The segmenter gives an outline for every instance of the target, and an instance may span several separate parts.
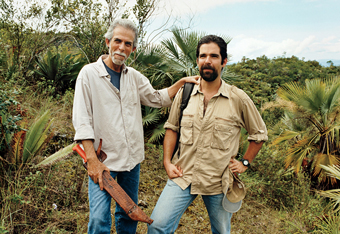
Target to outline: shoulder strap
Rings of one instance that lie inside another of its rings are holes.
[[[172,158],[176,152],[178,148],[179,141],[180,135],[180,129],[181,121],[184,109],[187,107],[194,85],[193,83],[185,83],[183,89],[182,99],[180,107],[179,125],[179,131],[175,147],[173,153]]]
[[[180,107],[182,113],[183,111],[187,106],[193,89],[194,85],[194,83],[185,83],[183,89],[182,101]],[[180,120],[181,122],[181,117]]]

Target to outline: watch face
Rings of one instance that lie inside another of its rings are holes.
[[[249,161],[247,160],[243,160],[242,163],[243,161],[243,165],[248,166],[249,165]]]

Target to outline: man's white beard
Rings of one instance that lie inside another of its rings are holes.
[[[120,66],[121,65],[123,65],[127,58],[127,55],[125,53],[115,52],[111,53],[111,51],[109,48],[110,53],[109,51],[109,54],[111,58],[113,63]],[[124,60],[117,59],[113,56],[116,54],[120,55],[124,57]]]

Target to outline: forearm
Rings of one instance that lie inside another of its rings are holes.
[[[86,156],[87,161],[94,161],[92,160],[97,159],[97,157],[95,153],[94,145],[93,144],[93,140],[82,140],[82,145],[83,145]]]
[[[251,163],[254,159],[261,148],[264,142],[262,141],[259,143],[254,142],[256,141],[250,141],[249,145],[245,154],[244,154],[243,158],[248,160]]]
[[[245,154],[244,153],[243,159],[246,159],[251,163],[254,159],[257,154],[261,148],[264,142],[257,143],[254,141],[250,141],[250,143]],[[231,162],[229,166],[229,167],[233,173],[243,173],[248,167],[246,166],[241,162],[232,158],[230,161]]]
[[[163,163],[165,167],[167,163],[168,164],[171,163],[171,160],[175,146],[177,141],[177,137],[178,133],[170,129],[167,129],[165,134],[163,146]]]

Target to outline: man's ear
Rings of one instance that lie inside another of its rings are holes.
[[[110,47],[110,39],[109,41],[106,37],[105,40],[107,47]]]
[[[132,52],[134,52],[136,50],[136,46],[135,48],[134,46]]]
[[[225,58],[223,61],[222,65],[223,67],[227,64],[227,60],[229,59]]]

